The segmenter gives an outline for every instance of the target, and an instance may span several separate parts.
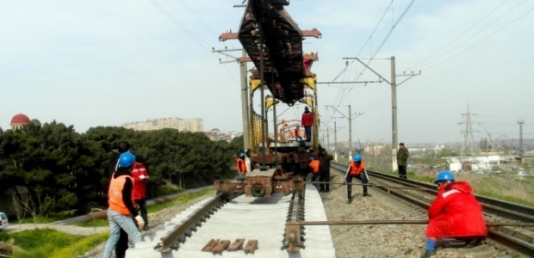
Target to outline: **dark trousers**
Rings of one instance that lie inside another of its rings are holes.
[[[398,168],[399,178],[407,179],[407,173],[406,166],[400,166],[399,164]]]
[[[311,142],[312,135],[311,137],[312,128],[311,125],[310,127],[304,127],[306,136],[306,140],[307,142]]]
[[[140,200],[135,200],[135,201],[137,204],[140,211],[141,216],[144,220],[145,222],[145,226],[143,227],[147,227],[148,226],[148,222],[147,211],[146,199],[138,199]]]
[[[319,182],[320,180],[320,191],[329,191],[330,181],[330,170],[328,169],[326,170],[322,170],[318,173],[320,173]]]
[[[347,187],[347,195],[349,200],[352,199],[352,184],[351,186],[352,180],[353,178],[357,178],[359,180],[364,184],[366,184],[370,181],[369,180],[366,173],[365,172],[358,175],[359,176],[355,176],[347,175],[347,176],[346,180],[348,184]],[[367,185],[363,185],[363,193],[366,194],[367,194]]]
[[[317,172],[318,173],[312,173],[312,176],[311,181],[314,182],[318,180],[320,176],[321,175]]]

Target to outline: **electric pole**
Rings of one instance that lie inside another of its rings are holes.
[[[211,52],[216,52],[227,56],[233,58],[234,60],[227,61],[223,61],[219,58],[219,63],[222,64],[232,62],[240,62],[240,80],[241,84],[242,118],[243,127],[244,151],[250,148],[250,138],[249,133],[250,129],[249,126],[250,120],[249,115],[250,113],[248,97],[247,69],[247,65],[245,61],[240,61],[240,58],[227,54],[227,52],[241,51],[242,53],[241,59],[245,59],[247,55],[245,49],[225,49],[217,50],[213,48]]]
[[[383,81],[390,84],[391,88],[392,106],[392,167],[393,171],[397,171],[398,167],[397,168],[396,154],[398,146],[398,136],[397,127],[398,129],[397,120],[397,103],[396,88],[406,81],[412,78],[417,75],[421,75],[421,71],[417,74],[412,73],[408,74],[405,73],[401,75],[396,75],[395,61],[395,57],[391,56],[390,60],[391,64],[391,82],[386,79],[381,75],[375,71],[366,64],[356,57],[346,57],[342,59],[355,59],[379,77]],[[408,78],[398,84],[397,85],[396,78],[398,76],[409,76]]]
[[[349,158],[352,157],[352,119],[353,115],[355,115],[357,116],[353,118],[363,115],[363,113],[358,113],[352,114],[351,111],[351,105],[348,105],[349,113],[349,115],[347,116],[345,115],[334,107],[335,106],[329,105],[324,106],[327,107],[331,107],[336,111],[342,115],[344,117],[348,119],[349,123]]]
[[[519,120],[518,122],[520,130],[519,147],[519,156],[520,164],[522,164],[523,152],[523,126],[524,122],[523,120]]]

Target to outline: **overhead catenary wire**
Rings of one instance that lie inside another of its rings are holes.
[[[216,37],[219,37],[201,20],[203,19],[200,19],[190,7],[182,0],[180,0],[186,7],[197,19],[210,33]]]
[[[437,63],[431,65],[424,69],[428,70],[434,68],[443,63],[461,54],[474,47],[490,38],[509,26],[521,19],[534,10],[534,8],[531,8],[526,12],[499,29],[481,40],[470,46],[459,52],[458,52],[452,56]]]
[[[367,67],[368,65],[369,66],[389,38],[392,33],[399,23],[400,23],[415,1],[416,0],[412,0],[408,5],[403,12],[392,26],[388,33],[377,49],[373,55],[366,64],[367,66],[365,67],[363,69],[356,78],[356,82],[367,69]],[[343,100],[348,94],[353,89],[351,88],[343,97],[341,101],[342,102]]]
[[[484,20],[510,0],[506,0],[492,10],[483,17],[476,22],[467,29],[465,30],[452,40],[448,42],[440,48],[427,57],[423,59],[417,63],[410,69],[408,70],[416,70],[418,69],[413,69],[420,66],[421,65],[426,64],[428,59],[429,59],[451,44],[457,40],[466,33],[472,29],[477,25]]]
[[[178,20],[160,4],[155,0],[150,0],[150,2],[168,18],[186,34],[203,48],[208,51],[211,51],[208,46],[210,44],[206,44],[203,39],[198,36],[192,32],[188,30],[186,26],[184,25]]]

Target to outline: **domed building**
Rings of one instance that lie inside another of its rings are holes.
[[[11,124],[10,122],[11,128],[12,130],[16,130],[21,128],[25,125],[29,123],[30,121],[29,117],[24,114],[20,113],[16,115],[11,119]]]

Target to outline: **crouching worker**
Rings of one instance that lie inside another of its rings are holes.
[[[487,230],[482,212],[482,207],[475,198],[472,192],[472,187],[466,182],[455,182],[453,174],[449,171],[442,171],[437,175],[435,183],[438,187],[437,197],[428,209],[429,222],[426,233],[427,236],[425,252],[421,257],[426,258],[432,257],[435,253],[436,244],[438,239],[443,237],[459,239],[467,242],[473,244],[477,243],[487,236]]]
[[[135,203],[132,194],[134,186],[131,171],[135,160],[135,156],[129,152],[125,152],[120,155],[118,163],[118,169],[112,174],[108,195],[108,203],[109,207],[107,211],[107,215],[109,223],[110,235],[105,247],[103,258],[110,258],[113,250],[119,239],[121,227],[127,234],[131,241],[134,245],[142,240],[142,236],[138,228],[142,229],[144,225],[144,221],[142,217],[138,215]],[[135,223],[132,218],[135,218]]]
[[[351,204],[353,200],[352,193],[352,181],[353,177],[359,179],[363,184],[363,196],[370,196],[368,193],[367,186],[369,179],[365,168],[365,164],[362,160],[362,156],[360,154],[356,154],[350,162],[346,175],[345,179],[345,183],[348,183],[347,188],[348,204]]]

